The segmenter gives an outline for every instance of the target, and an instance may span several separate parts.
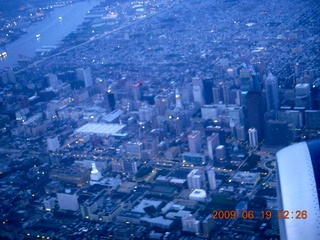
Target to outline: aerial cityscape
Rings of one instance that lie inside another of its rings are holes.
[[[0,4],[0,239],[181,239],[185,240],[216,239],[303,239],[320,239],[320,2],[297,0],[153,0],[141,1],[69,0],[11,0]]]

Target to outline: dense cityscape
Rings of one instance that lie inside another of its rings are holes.
[[[278,219],[276,152],[294,143],[319,138],[320,132],[320,5],[317,1],[283,0],[258,1],[246,0],[190,0],[102,1],[87,13],[82,24],[55,46],[45,46],[36,50],[34,56],[21,55],[15,66],[0,68],[0,239],[266,239],[280,239]],[[29,27],[40,22],[56,10],[82,1],[32,1],[18,8],[7,5],[8,13],[0,8],[0,63],[10,56],[5,47],[25,35]]]

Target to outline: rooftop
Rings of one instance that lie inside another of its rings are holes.
[[[84,134],[95,134],[104,136],[111,135],[117,133],[127,126],[124,124],[120,124],[102,123],[88,123],[81,127],[76,130],[75,133]]]

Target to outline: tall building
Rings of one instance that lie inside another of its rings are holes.
[[[140,101],[142,96],[142,85],[139,81],[138,83],[134,84],[132,88],[133,97],[135,101]]]
[[[139,159],[141,158],[141,154],[143,149],[143,145],[142,142],[132,142],[130,141],[125,144],[125,145],[127,153],[130,156],[135,157]]]
[[[243,91],[254,91],[254,83],[250,69],[241,69],[240,72],[240,89]]]
[[[189,190],[190,189],[202,189],[203,187],[203,173],[198,170],[199,169],[193,169],[187,176],[187,181]]]
[[[135,160],[122,160],[123,171],[127,173],[134,173],[134,174],[138,172],[137,163]]]
[[[115,109],[116,99],[115,101],[115,96],[110,87],[107,92],[106,92],[104,97],[105,103],[105,107],[107,110],[107,112],[112,111]]]
[[[85,83],[85,87],[89,87],[93,85],[93,79],[92,81],[91,71],[90,67],[86,68],[79,68],[76,70],[77,74],[77,78]]]
[[[200,106],[204,105],[204,102],[202,90],[200,86],[198,85],[193,85],[193,92],[194,102],[199,104]]]
[[[244,124],[244,120],[243,109],[242,107],[234,106],[229,106],[228,108],[227,106],[228,116],[230,120],[230,124],[231,122],[235,125],[240,124],[238,123]]]
[[[212,133],[212,135],[208,137],[207,136],[207,140],[208,154],[210,159],[213,159],[214,157],[216,147],[220,145],[219,134],[217,133]]]
[[[204,79],[203,82],[204,99],[205,104],[212,104],[213,102],[213,93],[212,89],[213,85],[213,80],[211,79]]]
[[[320,154],[320,138],[312,141],[298,143],[285,148],[276,153],[277,163],[277,179],[278,213],[280,213],[280,217],[278,216],[280,235],[281,239],[299,240],[302,239],[315,240],[320,239]]]
[[[254,128],[249,128],[248,132],[249,136],[249,143],[250,147],[254,147],[258,146],[259,142],[258,144],[258,134],[256,129]]]
[[[219,87],[214,87],[213,89],[212,87],[213,97],[213,103],[215,104],[219,104],[221,100],[221,88]]]
[[[243,141],[247,140],[247,136],[246,134],[245,127],[241,124],[237,124],[235,128],[236,132],[236,138],[241,141]]]
[[[247,108],[247,112],[246,116],[247,122],[246,124],[252,128],[258,129],[257,130],[257,132],[259,139],[263,138],[264,129],[263,128],[263,116],[265,108],[263,104],[261,93],[257,92],[250,92],[246,94],[247,101],[247,105],[246,103]]]
[[[226,157],[226,150],[224,145],[219,145],[216,149],[216,158],[222,160]]]
[[[223,94],[223,101],[225,104],[229,104],[230,102],[230,86],[226,85],[225,84],[222,88]]]
[[[176,107],[175,105],[176,110],[183,110],[182,100],[181,99],[181,95],[179,89],[176,89],[175,92],[175,101]]]
[[[167,109],[169,109],[170,105],[174,103],[175,99],[175,95],[174,92],[167,91],[158,95],[154,98],[155,102],[155,104],[158,110],[160,115],[164,115]]]
[[[286,146],[289,144],[290,140],[290,134],[288,126],[288,124],[286,121],[274,120],[267,120],[265,130],[266,130],[265,135],[265,141],[267,145],[272,146]]]
[[[95,163],[94,161],[92,164],[92,168],[90,176],[91,182],[90,180],[90,185],[93,185],[93,182],[97,182],[97,181],[101,180],[102,177],[101,172],[99,172]]]
[[[200,231],[200,221],[195,219],[191,214],[184,216],[181,218],[182,224],[182,231],[195,233],[199,233]]]
[[[144,105],[138,110],[139,116],[139,120],[143,122],[151,121],[156,114],[155,115],[155,111],[154,107],[152,107],[148,105]]]
[[[191,132],[188,136],[189,151],[194,153],[198,153],[200,151],[202,144],[201,145],[201,140],[200,131],[199,130],[195,130]]]
[[[311,101],[311,95],[310,88],[310,84],[306,83],[302,83],[304,84],[297,84],[295,87],[295,107],[305,107],[306,109],[310,109]]]
[[[213,169],[209,169],[207,173],[208,177],[209,186],[211,190],[215,190],[217,186],[216,181],[215,175],[215,171]]]
[[[61,82],[58,78],[56,74],[49,73],[44,76],[47,86],[52,87],[54,87],[60,84],[61,84]]]
[[[270,111],[277,111],[279,107],[279,96],[278,85],[278,81],[276,77],[271,73],[270,72],[266,79],[265,86],[266,86],[267,102],[267,110]]]

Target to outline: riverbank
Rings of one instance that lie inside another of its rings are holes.
[[[41,8],[42,14],[42,19],[39,19],[36,24],[32,23],[29,27],[24,28],[24,34],[20,33],[14,40],[2,47],[3,51],[7,52],[6,58],[2,58],[0,62],[0,69],[8,67],[14,68],[19,67],[18,64],[19,55],[22,55],[25,59],[34,57],[36,49],[40,49],[44,46],[54,46],[59,45],[60,42],[72,32],[76,30],[78,26],[82,24],[88,11],[89,11],[95,6],[99,4],[102,0],[81,1],[65,2],[69,4],[49,6],[45,8]],[[17,33],[18,26],[15,27]],[[36,16],[40,16],[38,12]]]

